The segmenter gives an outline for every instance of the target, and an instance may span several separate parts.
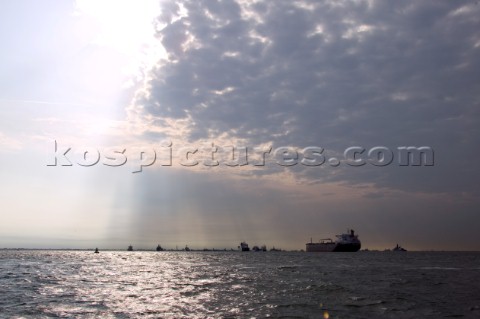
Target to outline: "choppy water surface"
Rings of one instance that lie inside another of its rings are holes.
[[[57,317],[80,318],[198,318],[289,317],[312,318],[434,318],[451,317],[480,318],[480,253],[422,253],[418,252],[398,253],[368,252],[346,253],[236,252],[102,252],[98,254],[76,251],[0,251],[0,318],[44,318]]]

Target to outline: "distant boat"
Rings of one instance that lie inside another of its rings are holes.
[[[158,244],[157,248],[156,246],[156,251],[164,251],[164,249]]]
[[[99,253],[99,251],[97,247],[94,252],[95,253]]]
[[[392,249],[392,251],[399,252],[406,252],[407,250],[397,244],[395,248]]]
[[[306,244],[306,251],[309,252],[355,252],[361,249],[361,244],[357,234],[356,236],[353,229],[348,232],[340,235],[336,235],[337,239],[338,240],[334,241],[330,238],[324,239],[317,243],[310,242]]]
[[[247,243],[245,242],[241,242],[240,246],[238,247],[242,250],[240,251],[250,251],[250,249]]]
[[[267,249],[265,245],[264,245],[260,247],[256,246],[255,245],[252,249],[252,251],[260,252],[258,251],[267,251]]]
[[[186,245],[184,250],[186,251],[190,251],[191,249],[187,246],[189,245]]]
[[[127,249],[127,251],[133,251],[133,246],[131,245],[129,245]]]

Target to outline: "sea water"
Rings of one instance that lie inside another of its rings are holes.
[[[88,251],[22,251],[0,250],[0,318],[266,318],[446,318],[451,317],[480,318],[480,253],[456,252],[369,252],[345,253],[265,252],[137,252],[102,251],[98,254]]]

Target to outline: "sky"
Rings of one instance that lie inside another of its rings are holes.
[[[365,248],[382,250],[399,244],[410,250],[480,250],[480,173],[476,159],[480,157],[480,4],[476,1],[272,1],[242,0],[232,1],[114,0],[40,1],[0,1],[0,203],[1,207],[0,248],[99,248],[126,249],[127,245],[147,249],[157,247],[236,248],[240,242],[294,250],[305,249],[305,243],[355,229]]]

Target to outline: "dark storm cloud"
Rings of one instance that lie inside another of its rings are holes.
[[[418,2],[410,1],[398,2],[354,1],[350,2],[306,1],[237,2],[231,1],[181,1],[165,8],[157,24],[166,26],[157,33],[168,53],[171,63],[159,63],[152,73],[144,94],[139,95],[136,102],[142,116],[152,116],[162,123],[164,118],[190,119],[191,127],[186,140],[215,139],[222,134],[246,140],[253,146],[270,141],[273,145],[320,146],[334,153],[341,153],[349,146],[361,145],[367,148],[384,144],[394,149],[398,146],[431,146],[435,151],[435,167],[344,167],[323,169],[299,167],[293,169],[299,176],[314,180],[355,184],[369,183],[382,187],[414,191],[447,192],[479,191],[479,174],[474,161],[478,157],[479,133],[480,69],[479,5],[469,2],[434,1]],[[189,16],[176,19],[184,7]]]

